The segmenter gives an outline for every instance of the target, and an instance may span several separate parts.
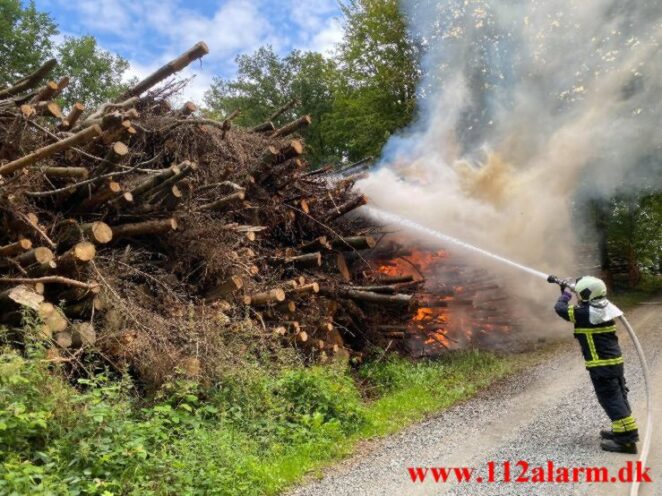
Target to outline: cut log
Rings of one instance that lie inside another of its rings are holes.
[[[102,133],[101,128],[95,125],[87,128],[69,137],[43,147],[21,158],[0,166],[0,174],[5,176],[12,173],[34,164],[57,153],[65,150],[71,147],[80,145],[88,142]]]
[[[45,101],[49,100],[55,96],[58,91],[58,84],[54,81],[48,81],[43,87],[39,89],[35,96],[31,98],[30,103],[36,103]]]
[[[32,247],[32,241],[26,238],[22,238],[17,241],[4,246],[0,246],[0,257],[11,257],[31,249]]]
[[[86,168],[82,167],[39,167],[38,170],[43,173],[46,177],[51,178],[70,178],[86,180],[89,176],[89,172]]]
[[[96,342],[96,333],[92,324],[88,322],[84,322],[72,324],[70,329],[72,340],[72,346],[77,348],[93,346]]]
[[[399,275],[393,276],[385,275],[381,275],[375,278],[375,282],[382,285],[387,284],[393,284],[406,283],[414,281],[414,275]]]
[[[372,236],[354,236],[333,240],[331,243],[333,249],[341,251],[352,250],[362,250],[374,248],[378,242]]]
[[[339,288],[337,291],[337,295],[341,297],[363,302],[387,305],[410,305],[413,300],[413,295],[405,294],[400,294],[386,295],[373,292],[352,290],[350,289]],[[332,290],[330,294],[335,294]]]
[[[174,174],[162,181],[161,183],[144,193],[147,196],[151,199],[160,193],[168,190],[168,189],[194,172],[198,170],[198,165],[194,162],[184,161],[177,166],[178,171]]]
[[[35,113],[39,115],[61,119],[63,118],[60,106],[56,102],[50,101],[44,101],[38,103],[34,105]]]
[[[197,111],[197,105],[191,101],[187,101],[179,110],[179,114],[184,117],[188,116],[192,114],[196,111]]]
[[[65,331],[54,334],[53,340],[56,345],[61,348],[68,348],[72,347],[73,340],[72,335],[69,331]]]
[[[331,244],[327,240],[327,236],[321,236],[313,240],[306,242],[300,245],[297,249],[302,252],[306,253],[307,252],[312,252],[317,251],[321,249],[331,249]]]
[[[312,117],[309,115],[305,115],[287,124],[273,132],[270,137],[273,139],[274,138],[284,137],[289,135],[302,128],[310,125],[312,121]]]
[[[326,217],[326,222],[334,220],[367,203],[367,199],[364,195],[360,195],[333,209]]]
[[[37,86],[57,65],[56,59],[49,59],[31,74],[14,83],[11,87],[0,90],[0,99],[4,99],[24,92]]]
[[[120,183],[113,181],[109,181],[106,185],[100,188],[96,191],[88,198],[81,202],[77,209],[80,211],[90,211],[107,202],[117,197],[122,193],[123,189]]]
[[[295,341],[300,344],[306,343],[308,340],[308,334],[304,331],[299,331],[295,336]]]
[[[63,130],[68,130],[72,128],[76,123],[84,111],[86,107],[81,103],[76,101],[72,107],[69,113],[62,121],[59,127]]]
[[[0,302],[5,308],[9,302],[9,305],[14,304],[26,307],[34,310],[38,310],[44,301],[44,297],[26,285],[22,284],[0,292]]]
[[[285,290],[278,288],[266,292],[250,295],[244,296],[244,304],[253,306],[268,305],[266,304],[279,303],[285,301],[286,297]]]
[[[322,256],[320,252],[315,252],[313,253],[309,253],[296,256],[284,257],[272,257],[268,260],[275,264],[288,265],[292,264],[300,267],[315,266],[319,267],[322,263]]]
[[[342,253],[337,253],[335,259],[337,268],[342,278],[343,282],[348,283],[352,281],[351,273],[345,257]]]
[[[218,210],[223,208],[227,206],[244,200],[245,198],[245,191],[238,191],[214,201],[210,203],[199,206],[200,210]]]
[[[116,101],[122,101],[134,96],[138,96],[162,81],[183,69],[191,63],[209,53],[207,45],[203,42],[199,42],[183,54],[163,66],[133,87],[122,94]]]
[[[77,266],[88,263],[93,260],[96,254],[96,249],[94,244],[90,242],[84,241],[78,243],[68,251],[57,258],[56,260],[58,271],[63,272],[69,272],[76,269]]]
[[[182,169],[178,166],[174,165],[160,172],[152,175],[142,181],[130,191],[136,200],[141,195],[154,188],[173,176],[180,173]]]
[[[316,282],[305,284],[288,290],[289,294],[301,295],[310,294],[317,294],[320,290],[320,285]]]
[[[160,219],[114,226],[112,228],[113,238],[116,239],[139,236],[149,235],[164,234],[176,230],[178,226],[177,222],[175,218],[169,218],[167,219]]]
[[[273,122],[269,121],[268,121],[251,128],[251,132],[260,133],[273,132],[275,129]]]
[[[282,115],[293,108],[301,102],[296,98],[294,98],[281,107],[277,110],[269,117],[268,121],[274,121]]]
[[[235,292],[243,288],[244,282],[242,278],[238,276],[232,276],[205,294],[205,301],[208,302],[219,299],[226,299]]]
[[[35,264],[44,264],[50,262],[54,260],[54,254],[49,248],[43,247],[38,247],[20,254],[13,259],[17,263],[22,266],[27,266]]]
[[[59,244],[68,247],[79,241],[86,239],[98,245],[108,244],[113,239],[113,233],[111,228],[106,223],[99,221],[89,223],[77,224],[75,220],[71,219],[57,227],[57,237]]]

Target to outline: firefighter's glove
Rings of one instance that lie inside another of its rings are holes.
[[[558,298],[566,303],[568,303],[572,298],[572,293],[571,293],[567,291],[562,291],[562,294],[560,298]]]

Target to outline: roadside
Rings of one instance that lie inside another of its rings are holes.
[[[602,453],[599,448],[598,429],[607,427],[608,422],[596,401],[580,357],[573,342],[558,347],[552,358],[504,381],[471,399],[373,446],[370,452],[350,459],[328,472],[324,479],[292,491],[290,496],[359,495],[406,495],[451,494],[455,495],[532,494],[542,492],[541,484],[471,483],[412,483],[406,467],[479,467],[484,473],[487,462],[526,460],[531,466],[544,465],[551,459],[558,466],[568,467],[602,465],[615,467],[635,457]],[[659,351],[662,347],[662,306],[658,298],[631,311],[629,317],[648,353],[657,384],[662,378],[662,368]],[[635,412],[642,424],[644,419],[643,390],[636,358],[627,339],[621,332],[628,368],[627,376]],[[571,484],[544,484],[545,495],[590,494],[605,494],[605,485]],[[655,496],[661,478],[659,462],[653,477],[658,486],[644,488],[642,494]],[[657,447],[661,441],[657,433]]]

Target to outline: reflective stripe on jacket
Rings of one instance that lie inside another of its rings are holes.
[[[568,304],[572,296],[568,293],[563,293],[555,305],[555,310],[559,316],[573,323],[575,327],[574,335],[580,344],[585,361],[586,368],[591,369],[597,367],[623,365],[623,358],[616,334],[615,320],[610,320],[596,324],[592,324],[589,317],[590,305],[585,303],[575,306]]]

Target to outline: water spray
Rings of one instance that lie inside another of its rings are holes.
[[[550,275],[473,245],[395,214],[372,207],[367,206],[363,208],[375,219],[399,225],[410,230],[421,233],[447,244],[451,244],[462,249],[491,259],[552,283],[559,284],[562,288],[566,287],[574,292],[575,281],[571,279],[563,279]],[[653,420],[652,390],[650,382],[650,375],[648,365],[641,345],[632,327],[624,315],[618,317],[626,329],[633,343],[639,358],[643,375],[646,394],[646,406],[647,410],[646,429],[639,461],[641,465],[645,467],[649,452],[652,438]],[[637,496],[640,482],[634,480],[631,485],[630,496]]]

